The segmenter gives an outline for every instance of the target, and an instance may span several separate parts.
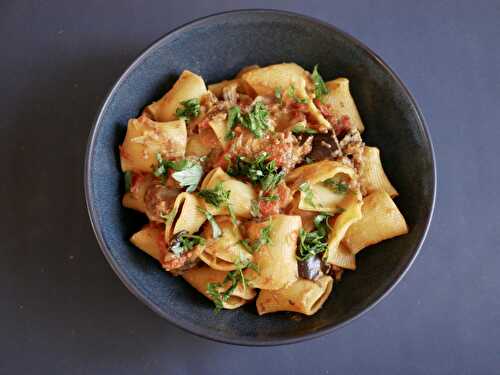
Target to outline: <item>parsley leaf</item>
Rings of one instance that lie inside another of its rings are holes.
[[[252,243],[247,239],[243,239],[238,242],[242,245],[243,245],[248,252],[253,253],[259,250],[263,246],[271,244],[272,242],[270,235],[271,231],[271,223],[269,223],[266,227],[262,228],[260,232],[259,238],[252,242]]]
[[[196,235],[190,235],[187,231],[183,230],[176,234],[175,238],[171,241],[169,249],[173,253],[178,257],[182,255],[183,253],[188,251],[192,249],[198,245],[204,245],[205,241],[203,237]]]
[[[323,184],[330,188],[332,191],[338,194],[344,194],[348,192],[349,188],[348,184],[344,182],[334,178],[330,178],[324,181],[323,180]]]
[[[182,187],[186,187],[186,192],[191,192],[195,191],[203,175],[203,169],[199,163],[193,163],[192,165],[180,171],[174,172],[172,176],[180,185]]]
[[[247,268],[253,269],[254,271],[258,272],[258,266],[252,262],[235,261],[236,269],[227,273],[222,283],[207,283],[207,292],[212,299],[215,305],[215,312],[218,313],[224,308],[223,304],[228,301],[234,291],[240,282],[245,290],[247,286],[247,281],[244,275],[243,271]],[[230,286],[224,291],[225,285],[230,282]]]
[[[304,201],[309,205],[314,208],[318,206],[316,204],[314,201],[315,198],[310,186],[309,182],[304,182],[299,186],[299,190],[305,194]]]
[[[182,187],[187,187],[186,192],[193,192],[197,187],[203,175],[203,169],[199,163],[187,160],[181,160],[177,161],[165,160],[162,158],[161,153],[157,153],[158,166],[155,169],[153,166],[153,173],[156,177],[160,177],[163,182],[168,175],[168,169],[174,169],[175,171],[172,176],[180,185]]]
[[[292,132],[295,134],[299,134],[303,133],[304,134],[308,134],[312,135],[317,134],[317,131],[311,128],[307,127],[307,123],[305,121],[301,121],[301,122],[296,123],[292,129]]]
[[[237,123],[241,122],[241,112],[239,107],[237,106],[233,106],[235,107],[230,108],[228,112],[228,120],[227,125],[229,129],[227,134],[226,135],[226,139],[233,139],[235,135],[234,130],[233,130]]]
[[[226,206],[232,221],[233,225],[237,225],[237,219],[233,207],[229,201],[231,190],[225,190],[221,181],[212,189],[205,189],[201,190],[198,194],[207,202],[212,205],[218,208],[222,205]]]
[[[268,113],[266,106],[261,101],[255,103],[249,113],[242,114],[240,108],[236,106],[231,108],[228,112],[228,132],[226,135],[226,139],[232,139],[235,135],[233,129],[239,122],[244,127],[251,131],[257,138],[261,138],[269,128]]]
[[[307,232],[301,228],[299,232],[299,242],[297,258],[302,261],[306,260],[316,255],[326,251],[328,247],[327,243],[329,228],[328,220],[330,216],[329,214],[319,214],[314,219],[315,231]]]
[[[232,224],[235,226],[239,225],[238,224],[237,218],[233,208],[232,204],[228,202],[227,204],[227,208],[231,219]]]
[[[130,192],[131,187],[132,183],[132,172],[128,171],[127,170],[124,174],[124,184],[125,192]]]
[[[212,235],[214,239],[218,238],[222,235],[222,231],[215,219],[213,215],[208,211],[198,206],[198,210],[205,215],[206,219],[208,220],[211,226],[212,230]]]
[[[319,75],[318,69],[318,65],[315,65],[314,68],[312,75],[312,79],[314,83],[315,95],[315,97],[319,99],[324,95],[328,94],[329,90],[320,74]]]
[[[200,100],[197,98],[193,98],[185,101],[182,101],[181,104],[183,108],[179,107],[176,111],[176,116],[179,118],[184,118],[188,120],[195,118],[200,114]]]
[[[283,101],[282,90],[280,87],[276,87],[274,91],[274,95],[280,105],[282,105]]]
[[[221,181],[212,189],[203,189],[198,193],[205,201],[218,208],[223,204],[227,204],[229,199],[230,194],[230,190],[225,190]]]
[[[300,98],[296,96],[295,91],[295,86],[292,84],[288,87],[287,92],[287,96],[295,101],[296,103],[301,104],[307,104],[308,102],[309,101],[305,98]]]
[[[265,191],[271,190],[279,184],[285,175],[284,171],[277,167],[275,160],[267,161],[268,155],[265,151],[252,160],[242,156],[237,156],[235,164],[230,166],[227,171],[232,177],[242,176],[246,177],[255,185],[260,184],[262,190]]]
[[[269,130],[268,112],[266,106],[260,101],[255,103],[250,112],[247,113],[241,116],[241,124],[252,132],[257,138],[261,138],[267,130]]]
[[[260,216],[260,211],[259,202],[256,200],[252,200],[251,203],[250,212],[253,218],[254,216],[255,218]]]

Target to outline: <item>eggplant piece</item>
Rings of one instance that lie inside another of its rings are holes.
[[[321,272],[322,263],[321,259],[319,255],[314,256],[309,258],[305,260],[298,260],[298,267],[299,277],[304,279],[313,280],[319,277]]]
[[[312,150],[307,156],[314,162],[324,160],[331,160],[340,154],[338,143],[333,132],[324,133],[315,134],[312,145]]]

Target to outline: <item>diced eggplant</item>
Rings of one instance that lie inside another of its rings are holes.
[[[298,260],[298,269],[300,277],[306,279],[313,280],[320,276],[322,262],[320,256],[317,255],[302,261]]]

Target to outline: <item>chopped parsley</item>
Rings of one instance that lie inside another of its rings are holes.
[[[273,195],[265,196],[261,196],[259,199],[259,200],[264,201],[275,201],[279,200],[279,196],[276,194],[271,194]]]
[[[225,190],[221,181],[212,189],[205,189],[201,190],[198,194],[208,203],[218,208],[223,204],[228,204],[229,198],[231,191],[229,190]]]
[[[328,224],[329,214],[320,214],[315,217],[314,222],[316,230],[309,232],[304,231],[301,227],[299,234],[299,244],[297,252],[297,259],[304,261],[318,254],[325,252],[328,247],[327,243],[329,226]]]
[[[259,238],[251,242],[247,239],[243,239],[238,242],[242,245],[243,245],[248,252],[253,253],[259,250],[263,246],[271,244],[272,241],[270,236],[271,230],[271,224],[270,222],[267,226],[262,228],[260,232]]]
[[[124,174],[124,184],[125,192],[130,192],[130,191],[132,184],[132,172],[128,171],[127,170]]]
[[[280,87],[276,87],[274,91],[274,95],[280,105],[282,105],[283,101],[282,89]]]
[[[176,116],[179,118],[183,118],[187,120],[189,120],[198,117],[200,113],[200,100],[197,98],[193,98],[185,101],[182,101],[181,104],[183,108],[179,107],[176,111]]]
[[[235,107],[230,108],[228,112],[228,120],[227,124],[228,128],[229,129],[227,134],[226,135],[226,139],[233,139],[235,135],[234,130],[233,130],[237,123],[242,121],[241,120],[241,115],[240,108],[237,106],[233,106]]]
[[[262,102],[258,101],[252,107],[249,113],[242,114],[239,107],[232,107],[228,112],[228,126],[229,130],[226,136],[227,139],[231,139],[235,136],[233,129],[238,123],[253,133],[256,138],[261,138],[269,128],[268,112],[266,106]]]
[[[287,92],[287,96],[295,101],[296,103],[301,104],[307,104],[308,102],[309,101],[305,98],[301,98],[297,97],[295,92],[295,88],[293,84],[292,84],[288,87]]]
[[[344,194],[348,192],[349,188],[348,184],[337,179],[333,178],[326,179],[328,180],[323,181],[323,184],[330,188],[332,191],[338,194]]]
[[[253,217],[255,218],[260,216],[260,211],[259,204],[258,200],[252,200],[251,203],[250,212],[252,216]]]
[[[309,183],[308,182],[304,182],[299,186],[299,190],[305,194],[304,199],[305,203],[314,208],[318,207],[314,201],[315,198]]]
[[[205,215],[206,218],[209,222],[211,226],[212,230],[212,237],[215,239],[221,236],[222,235],[222,231],[220,227],[212,214],[208,211],[198,206],[198,210]]]
[[[312,75],[312,79],[314,83],[314,87],[315,97],[319,99],[324,95],[328,94],[329,90],[320,74],[319,75],[318,69],[318,65],[315,65],[314,68]]]
[[[285,175],[284,171],[277,167],[275,160],[268,161],[268,153],[263,152],[255,158],[253,160],[243,156],[237,156],[235,164],[229,166],[227,173],[234,177],[243,176],[249,179],[254,185],[259,184],[263,192],[271,190],[279,184]]]
[[[296,123],[292,129],[292,132],[295,134],[307,134],[312,135],[317,134],[317,131],[307,126],[307,124],[305,121],[301,121],[301,122]]]
[[[185,252],[189,251],[198,245],[204,245],[205,241],[203,237],[196,235],[189,234],[187,231],[183,230],[178,233],[171,242],[169,248],[172,253],[177,257],[181,256]]]
[[[164,181],[168,174],[168,170],[172,169],[176,171],[171,175],[179,184],[182,187],[186,187],[186,192],[193,192],[197,187],[203,175],[203,168],[199,163],[185,159],[177,161],[165,160],[162,158],[161,153],[157,153],[158,166],[153,168],[153,173],[156,177],[160,177]]]
[[[244,270],[248,268],[252,269],[257,272],[259,272],[256,264],[252,262],[247,262],[237,261],[235,263],[236,269],[227,273],[222,283],[207,283],[207,293],[211,298],[215,305],[215,312],[218,313],[223,309],[224,303],[228,301],[234,291],[240,282],[245,290],[247,286],[247,281],[243,273]],[[226,290],[222,290],[228,282],[230,284]]]
[[[186,187],[186,192],[193,192],[197,187],[203,175],[203,169],[199,163],[193,163],[188,167],[180,171],[174,172],[172,176],[180,185],[182,187]]]
[[[201,190],[198,194],[208,203],[218,208],[222,206],[226,206],[228,210],[231,220],[234,225],[237,225],[237,219],[233,208],[229,200],[230,195],[231,191],[229,190],[225,190],[221,181],[212,189],[205,189]]]
[[[266,106],[261,102],[256,102],[249,113],[244,114],[241,118],[241,124],[252,132],[257,138],[261,138],[264,134],[269,128],[268,113]]]

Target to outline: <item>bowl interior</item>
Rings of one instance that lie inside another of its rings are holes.
[[[197,21],[169,34],[151,47],[127,70],[112,90],[101,111],[92,134],[88,150],[86,170],[86,189],[90,215],[101,247],[114,269],[130,290],[155,311],[172,322],[196,334],[228,342],[244,344],[273,344],[291,342],[320,334],[355,317],[375,303],[396,283],[412,261],[426,232],[434,201],[434,168],[431,144],[415,104],[401,83],[379,60],[356,41],[328,25],[299,15],[272,11],[246,11],[217,15]],[[118,147],[125,135],[127,120],[138,115],[145,105],[158,98],[170,87],[184,68],[200,74],[210,83],[231,77],[246,65],[257,64],[262,66],[282,62],[295,62],[310,70],[318,63],[325,81],[341,76],[349,78],[352,92],[366,127],[364,138],[366,143],[380,148],[385,170],[400,194],[396,202],[410,226],[410,234],[371,247],[357,255],[357,271],[346,273],[322,309],[312,317],[296,319],[286,312],[259,317],[253,304],[242,309],[214,314],[212,304],[181,279],[170,276],[153,260],[130,244],[128,239],[146,221],[141,215],[122,207],[120,202],[123,182],[119,166]]]

